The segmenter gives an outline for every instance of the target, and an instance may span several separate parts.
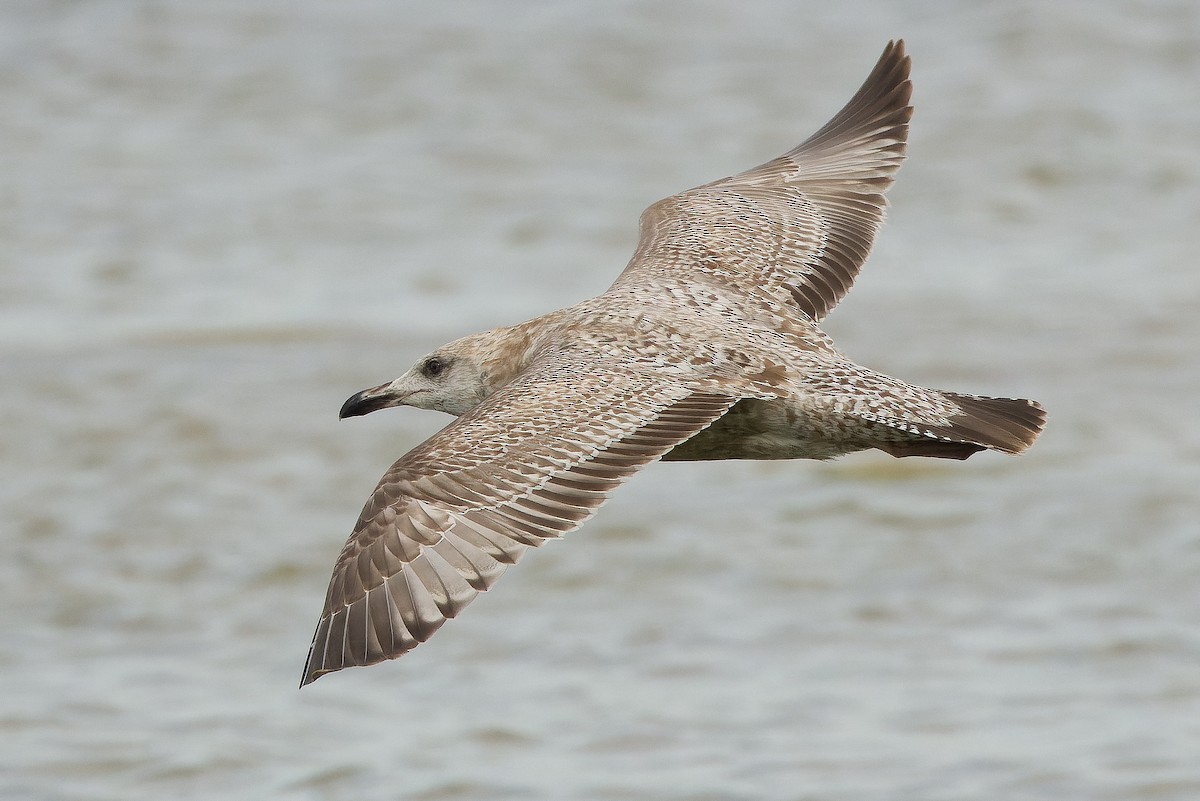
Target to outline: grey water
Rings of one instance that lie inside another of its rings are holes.
[[[451,2],[17,2],[0,7],[0,676],[0,797],[16,799],[626,799],[1187,800],[1200,798],[1200,268],[1200,7],[1190,0],[1151,2]],[[1048,432],[1025,457],[980,454],[964,464],[860,454],[829,463],[654,464],[622,489],[584,529],[533,553],[431,642],[399,661],[338,673],[296,690],[333,561],[379,474],[448,419],[408,408],[339,423],[336,410],[352,392],[393,378],[435,345],[461,334],[528,318],[604,290],[632,254],[639,211],[658,198],[765,161],[807,137],[852,95],[887,40],[900,35],[912,53],[916,115],[888,221],[857,286],[827,322],[841,348],[864,364],[930,387],[1039,398],[1050,412]]]

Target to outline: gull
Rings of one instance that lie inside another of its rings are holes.
[[[613,285],[601,295],[526,322],[470,335],[436,349],[394,381],[353,394],[339,411],[341,419],[401,405],[444,411],[457,418],[397,461],[382,477],[338,556],[300,686],[333,671],[398,657],[424,642],[533,547],[577,529],[628,478],[654,460],[826,459],[874,447],[896,457],[918,456],[963,459],[985,448],[1016,455],[1030,446],[1044,427],[1045,411],[1033,400],[976,396],[923,388],[860,366],[839,352],[817,325],[848,291],[867,256],[884,215],[885,193],[904,157],[911,110],[910,61],[901,39],[889,43],[862,87],[831,121],[796,148],[753,169],[659,200],[642,213],[637,251]]]

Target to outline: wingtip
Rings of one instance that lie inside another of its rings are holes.
[[[861,139],[860,144],[874,140],[890,142],[881,148],[892,151],[896,158],[891,165],[891,172],[898,168],[904,154],[908,125],[913,113],[911,102],[913,87],[910,77],[912,61],[906,52],[903,38],[889,41],[867,77],[850,100],[834,117],[796,149],[812,152]]]
[[[882,79],[886,76],[890,76],[890,82],[899,87],[903,87],[907,101],[911,96],[911,71],[912,61],[906,50],[903,38],[899,38],[889,41],[865,83],[869,84]]]
[[[907,53],[905,42],[903,38],[896,38],[888,41],[876,65],[876,69],[890,62],[894,62],[903,65],[906,71],[911,64],[911,60]]]
[[[326,674],[332,672],[343,666],[339,663],[331,667],[328,658],[329,654],[330,616],[323,614],[314,633],[306,659],[300,684],[300,689]]]
[[[301,679],[299,685],[299,689],[302,689],[313,682],[327,671],[317,670],[313,664],[313,658],[314,648],[310,646],[310,651],[305,663]]]

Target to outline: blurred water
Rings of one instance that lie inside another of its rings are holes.
[[[1193,2],[798,3],[357,3],[13,2],[0,9],[0,366],[0,489],[5,557],[0,563],[0,796],[17,799],[316,798],[505,799],[1192,799],[1200,797],[1200,424],[1198,417],[1200,142],[1200,12]],[[352,391],[392,378],[432,346],[459,334],[525,318],[603,290],[631,254],[639,210],[661,196],[762,162],[815,131],[859,85],[887,38],[903,35],[913,55],[917,112],[889,223],[858,286],[828,324],[844,349],[867,364],[927,385],[1040,398],[1051,411],[1049,432],[1026,458],[981,455],[962,465],[858,455],[833,463],[654,465],[622,490],[583,531],[532,555],[434,641],[401,660],[295,689],[332,562],[373,482],[390,462],[446,420],[410,409],[337,424],[336,409]]]

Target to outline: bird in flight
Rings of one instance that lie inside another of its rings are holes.
[[[653,460],[825,459],[873,447],[897,457],[919,456],[963,459],[986,448],[1016,455],[1030,446],[1044,427],[1045,413],[1036,401],[976,396],[915,386],[855,364],[839,351],[817,325],[848,291],[868,254],[885,212],[885,193],[904,157],[911,110],[910,62],[901,40],[889,43],[863,86],[832,120],[796,148],[753,169],[660,200],[642,213],[637,251],[613,285],[601,295],[526,322],[464,337],[435,350],[394,381],[353,394],[339,411],[342,419],[401,404],[446,412],[457,418],[397,461],[381,478],[338,557],[304,671],[302,686],[329,672],[399,657],[430,637],[531,548],[577,529],[620,484]]]

